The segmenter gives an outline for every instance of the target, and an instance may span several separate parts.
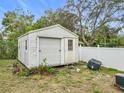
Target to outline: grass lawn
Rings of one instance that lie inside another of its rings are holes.
[[[118,71],[113,69],[103,68],[102,67],[100,71],[94,71],[87,69],[86,64],[82,62],[74,66],[74,69],[69,69],[67,66],[61,67],[56,68],[57,72],[55,75],[47,76],[34,75],[27,77],[20,77],[12,74],[12,64],[18,61],[14,60],[0,60],[0,93],[122,93],[122,92],[116,89],[113,84],[114,78],[114,74],[120,72]],[[78,67],[80,70],[80,72],[75,71]]]

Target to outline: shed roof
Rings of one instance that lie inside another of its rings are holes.
[[[76,37],[78,37],[78,35],[72,32],[59,24],[55,25],[54,25],[43,28],[34,30],[32,30],[24,34],[19,37],[18,38],[18,39],[31,33],[35,33],[36,32],[45,30],[57,27],[59,27],[63,29],[69,33],[75,36]]]

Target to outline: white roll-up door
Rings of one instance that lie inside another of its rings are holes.
[[[40,53],[39,58],[40,56],[40,63],[42,63],[45,58],[47,60],[45,61],[49,64],[47,65],[60,65],[61,63],[61,39],[49,38],[40,38],[39,43],[40,41],[39,53],[40,51],[39,55]]]

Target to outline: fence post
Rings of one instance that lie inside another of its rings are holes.
[[[79,61],[81,61],[81,43],[79,46]]]
[[[98,43],[97,48],[97,59],[100,60],[100,45]]]

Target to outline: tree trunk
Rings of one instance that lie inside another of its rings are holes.
[[[83,42],[86,46],[89,46],[89,44],[86,39],[85,36],[85,27],[83,31],[82,21],[83,17],[82,19],[82,10],[81,12],[79,8],[78,10],[79,14],[79,18],[80,30],[80,36],[82,37],[80,37]]]
[[[85,27],[83,31],[83,27],[81,23],[82,23],[80,20],[80,36],[82,37],[80,37],[83,42],[86,46],[90,46],[90,45],[87,41],[85,37]]]
[[[81,38],[83,42],[86,46],[89,46],[90,45],[87,41],[85,37],[85,34],[82,32],[84,32],[81,28]]]

